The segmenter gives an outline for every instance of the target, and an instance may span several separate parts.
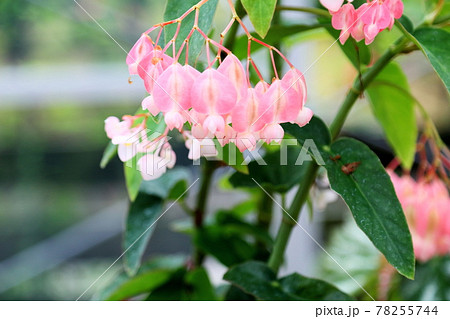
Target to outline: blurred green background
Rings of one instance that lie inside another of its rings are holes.
[[[115,0],[79,1],[83,8],[97,21],[99,26],[72,0],[1,0],[0,5],[0,300],[56,300],[75,299],[121,253],[120,232],[126,205],[126,193],[123,181],[121,163],[116,159],[104,170],[99,169],[99,162],[107,139],[103,130],[103,121],[107,116],[134,113],[146,93],[139,83],[129,84],[124,49],[128,51],[141,33],[162,19],[165,1],[157,0]],[[335,45],[306,75],[310,91],[309,106],[328,121],[335,114],[337,106],[335,102],[341,99],[355,75],[353,68]],[[410,79],[413,92],[421,102],[429,108],[445,138],[449,135],[448,120],[450,116],[447,91],[419,53],[401,59],[401,63]],[[295,65],[304,71],[333,41],[324,31],[318,30],[304,35],[291,37],[285,45]],[[389,150],[364,99],[352,112],[347,133],[365,137],[379,152],[389,158]],[[283,16],[285,23],[312,22],[312,16],[290,13]],[[181,251],[190,249],[185,243],[178,243],[177,237],[171,237],[172,245],[164,250]],[[226,5],[222,1],[217,18],[219,27],[227,22]],[[393,32],[380,35],[379,46],[389,44],[397,35]],[[285,4],[310,4],[316,1],[286,1]],[[92,231],[92,225],[100,225],[101,230]],[[110,225],[101,218],[111,216]]]

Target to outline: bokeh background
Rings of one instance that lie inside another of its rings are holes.
[[[135,113],[146,92],[139,81],[129,84],[124,49],[129,50],[142,31],[162,20],[165,0],[78,0],[89,15],[72,0],[1,0],[0,5],[0,300],[74,300],[121,254],[121,236],[127,203],[121,163],[116,159],[103,171],[99,164],[107,139],[103,130],[103,120],[108,116]],[[327,121],[332,119],[356,72],[335,44],[315,63],[316,58],[335,41],[321,29],[288,38],[283,47],[294,64],[301,70],[309,69],[305,75],[309,89],[308,106]],[[448,92],[420,53],[414,53],[399,60],[409,78],[413,93],[431,113],[445,141],[449,141],[450,131],[449,125],[450,113]],[[367,141],[386,164],[392,157],[391,152],[364,98],[353,110],[344,133]],[[322,254],[300,228],[293,234],[288,250],[288,260],[283,272],[300,271],[308,275],[317,275],[315,264]],[[170,223],[182,217],[181,209],[175,207],[158,225],[147,254],[172,253],[190,253],[188,238],[171,231]],[[313,220],[303,213],[302,224],[322,242],[329,237],[329,226],[341,222],[346,213],[345,205],[337,201],[327,206],[322,199],[323,208]],[[212,205],[226,207],[244,195],[216,188]],[[314,16],[289,12],[281,16],[285,24],[314,23]],[[221,0],[215,22],[215,34],[227,23],[229,13],[225,1]],[[381,50],[398,37],[398,32],[382,33],[375,47]],[[103,284],[110,280],[120,265],[120,261],[83,298],[88,299]],[[208,267],[213,280],[220,281],[223,270],[211,259]],[[282,0],[285,5],[315,5],[318,1],[298,0]],[[256,57],[262,65],[267,65],[267,58],[261,50]],[[420,7],[408,15],[420,20]],[[178,164],[192,167],[193,176],[198,172],[185,159]],[[188,153],[177,146],[180,159]],[[215,177],[217,182],[227,170],[221,170]]]

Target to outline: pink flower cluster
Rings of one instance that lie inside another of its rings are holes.
[[[145,121],[140,125],[133,124],[135,119],[146,115],[132,116],[125,116],[122,122],[115,118],[108,118],[105,123],[105,129],[114,144],[118,145],[119,157],[125,161],[145,150],[156,151],[169,150],[165,140],[169,130],[176,129],[186,138],[186,146],[190,149],[189,158],[195,160],[202,156],[217,156],[214,140],[218,141],[222,147],[229,143],[234,143],[240,151],[253,150],[259,141],[268,142],[280,142],[284,135],[284,131],[280,124],[287,122],[305,126],[313,116],[312,110],[304,107],[307,93],[305,80],[301,72],[292,67],[281,79],[275,78],[270,85],[262,80],[253,88],[250,84],[249,77],[239,59],[230,52],[216,69],[211,65],[201,73],[188,64],[182,65],[174,58],[169,56],[144,33],[128,54],[126,61],[131,75],[138,75],[144,82],[145,88],[150,95],[142,101],[142,108],[155,117],[162,112],[167,129],[163,135],[157,137],[159,148],[142,147],[138,150],[129,150],[137,143],[129,143],[130,137],[136,135],[137,131],[145,128]],[[154,141],[141,135],[139,143],[147,144]],[[138,165],[142,166],[146,160],[141,158]],[[159,154],[159,158],[165,157]]]
[[[399,19],[403,14],[404,7],[402,0],[376,0],[368,1],[362,5],[357,9],[351,4],[352,0],[348,0],[349,3],[344,4],[344,0],[320,0],[323,6],[327,8],[332,15],[332,26],[336,29],[341,30],[340,41],[343,45],[351,35],[358,42],[364,39],[367,45],[373,42],[376,36],[382,31],[387,28],[392,29],[395,19]]]
[[[435,178],[429,182],[423,181],[416,181],[410,176],[406,175],[400,177],[390,170],[388,170],[395,188],[397,195],[405,213],[411,231],[416,258],[421,261],[426,261],[435,256],[444,255],[450,253],[450,199],[449,194],[445,185],[441,180]]]

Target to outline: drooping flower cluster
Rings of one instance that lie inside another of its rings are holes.
[[[400,177],[390,170],[388,170],[395,188],[397,195],[405,213],[412,236],[413,240],[414,250],[416,258],[421,261],[426,261],[435,256],[444,255],[450,253],[450,199],[449,194],[445,185],[441,180],[434,178],[430,181],[421,180],[416,182],[411,176],[407,175]]]
[[[341,34],[339,40],[343,45],[351,35],[358,42],[364,39],[367,45],[373,42],[375,38],[379,33],[387,28],[392,29],[395,19],[399,19],[403,14],[404,7],[402,0],[376,0],[368,1],[356,9],[351,2],[353,0],[348,0],[348,3],[344,4],[344,0],[320,0],[323,6],[329,10],[332,16],[332,25],[336,30],[341,30]]]
[[[155,26],[141,36],[129,53],[126,60],[131,75],[137,75],[143,80],[145,88],[149,95],[142,102],[142,107],[147,113],[131,116],[124,116],[122,123],[116,118],[108,118],[105,122],[105,129],[113,144],[119,145],[118,152],[121,160],[126,161],[137,155],[142,157],[138,160],[139,170],[149,170],[149,166],[154,174],[143,173],[144,180],[158,178],[165,170],[159,162],[174,164],[174,155],[167,141],[168,132],[175,129],[181,132],[190,151],[189,158],[195,160],[203,156],[217,156],[216,145],[224,146],[229,143],[235,144],[240,151],[253,150],[259,141],[266,142],[280,142],[284,135],[284,131],[280,124],[288,122],[304,126],[309,122],[312,116],[312,111],[304,106],[307,95],[306,84],[302,73],[293,67],[291,63],[276,49],[248,36],[252,40],[269,48],[273,60],[273,51],[277,52],[292,67],[283,77],[279,78],[274,64],[275,77],[270,84],[265,82],[250,55],[250,44],[246,70],[239,59],[220,43],[215,42],[196,26],[192,30],[179,49],[174,46],[178,31],[166,47],[162,48],[158,43],[164,25],[172,23],[180,23],[180,19]],[[208,66],[202,73],[186,63],[182,65],[178,61],[183,50],[186,49],[186,61],[188,61],[188,43],[194,31],[198,31],[205,39],[207,46]],[[146,129],[146,118],[162,116],[167,130],[152,137],[141,131]],[[253,66],[260,79],[256,86],[250,85],[249,66]],[[209,48],[211,44],[216,46],[219,52],[212,62],[209,57]],[[155,42],[151,37],[150,31],[161,28]],[[202,1],[189,11],[195,11],[197,22],[199,6],[207,1]],[[226,30],[237,20],[248,31],[237,16],[233,14],[233,18]],[[168,52],[171,45],[173,48],[171,57]],[[226,57],[222,59],[221,52],[226,53]],[[188,12],[181,17],[187,17]]]

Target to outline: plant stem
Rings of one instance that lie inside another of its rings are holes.
[[[359,78],[355,79],[353,87],[349,91],[336,116],[330,127],[330,129],[332,140],[335,140],[339,134],[350,111],[353,105],[364,91],[365,89],[376,77],[391,60],[405,48],[408,41],[406,38],[401,38],[383,54],[367,72],[362,75],[362,82]]]
[[[202,169],[201,183],[199,193],[198,192],[196,207],[194,211],[194,223],[196,231],[200,230],[203,226],[204,218],[206,213],[206,209],[208,196],[210,189],[212,177],[213,173],[217,166],[216,163],[206,160],[205,159],[203,165],[201,165]],[[194,256],[195,265],[199,267],[202,263],[204,258],[204,254],[200,250],[196,250]]]
[[[301,209],[307,198],[311,187],[313,185],[318,168],[317,164],[310,162],[309,167],[302,181],[288,212],[284,211],[282,212],[283,216],[281,224],[276,237],[274,247],[268,262],[268,265],[276,274],[283,261],[284,253],[292,230],[297,221],[301,211]]]
[[[330,17],[329,11],[317,8],[301,7],[281,6],[277,6],[276,9],[278,11],[293,11],[309,13],[317,15],[326,17]]]
[[[257,212],[257,226],[266,231],[268,231],[270,227],[272,221],[273,211],[272,213],[273,208],[272,193],[271,191],[268,191],[271,196],[267,196],[262,190],[259,195],[258,201]],[[267,250],[267,245],[264,241],[257,239],[255,245],[258,251],[256,256],[266,254]]]
[[[292,230],[298,219],[302,208],[308,197],[309,191],[315,180],[318,169],[317,165],[311,162],[302,181],[293,201],[288,211],[283,214],[283,218],[275,242],[274,248],[268,261],[268,265],[276,274],[282,263],[286,247]],[[389,62],[403,50],[409,42],[406,38],[402,37],[380,57],[370,69],[362,75],[362,82],[359,76],[355,79],[353,86],[350,90],[341,106],[337,115],[330,127],[331,135],[333,141],[337,138],[352,107],[364,91],[366,87],[370,84]]]

